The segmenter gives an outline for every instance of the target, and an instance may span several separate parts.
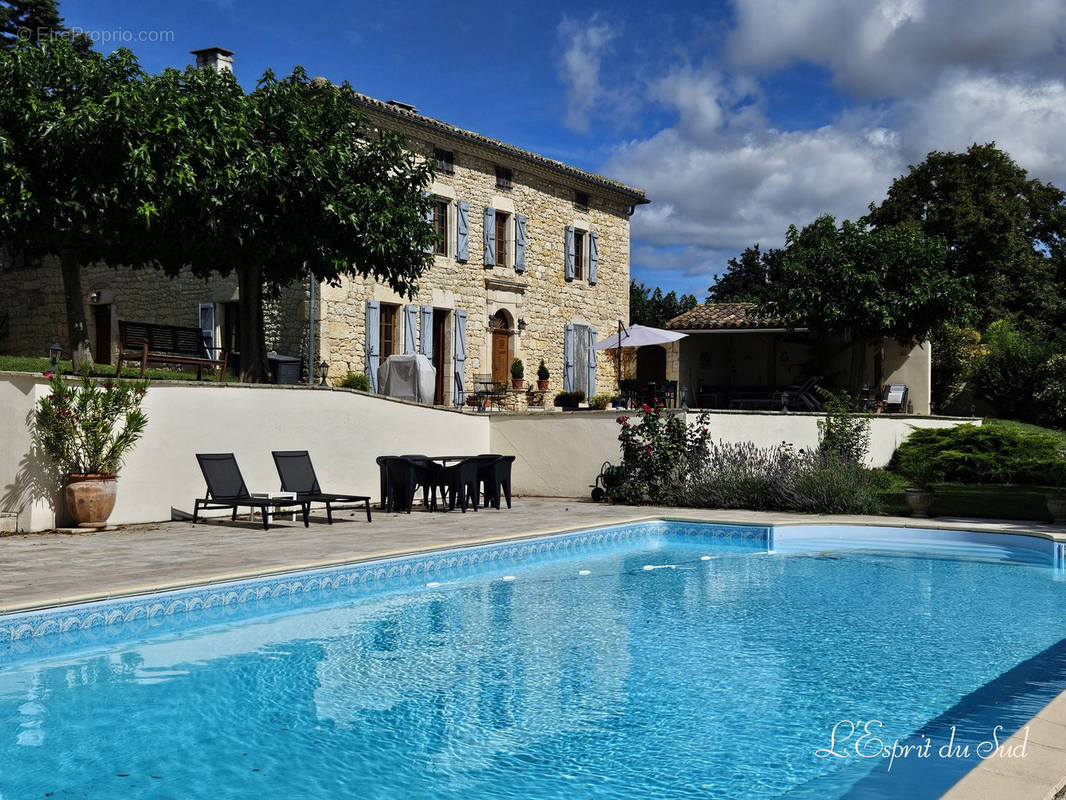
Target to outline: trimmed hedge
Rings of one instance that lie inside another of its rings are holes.
[[[1061,441],[1053,435],[988,422],[982,426],[966,424],[944,429],[915,429],[896,451],[889,466],[897,471],[903,457],[914,457],[930,464],[936,480],[957,483],[1052,485],[1061,483],[1066,474],[1066,462],[1061,451]]]

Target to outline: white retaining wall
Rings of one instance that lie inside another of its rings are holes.
[[[120,474],[117,505],[110,519],[116,524],[170,520],[175,512],[191,512],[194,498],[203,496],[204,483],[193,454],[197,452],[235,452],[250,491],[275,490],[279,484],[270,451],[276,449],[309,449],[324,489],[372,496],[377,501],[379,490],[377,455],[411,453],[445,455],[493,452],[517,455],[512,475],[515,494],[585,498],[604,461],[619,461],[617,410],[491,415],[430,408],[350,391],[288,387],[158,383],[152,385],[143,403],[150,423]],[[63,515],[56,517],[58,494],[40,459],[32,453],[29,423],[37,399],[49,393],[47,381],[39,376],[0,373],[0,512],[17,512],[19,530],[42,530],[65,524]],[[713,439],[770,446],[787,440],[799,449],[817,445],[817,415],[725,412],[709,415],[709,425]],[[912,427],[948,427],[967,420],[921,416],[873,418],[870,465],[884,465]]]

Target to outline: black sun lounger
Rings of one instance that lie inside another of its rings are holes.
[[[338,503],[356,505],[339,506],[343,508],[358,508],[360,503],[364,506],[368,523],[372,521],[369,496],[362,496],[322,492],[308,452],[309,451],[273,451],[272,453],[281,482],[282,491],[295,492],[300,501],[325,503],[328,523],[332,524],[332,516],[333,504]]]
[[[276,507],[294,506],[302,509],[304,526],[308,527],[310,501],[304,498],[291,499],[251,497],[240,471],[233,453],[203,454],[197,453],[196,457],[207,485],[207,492],[205,498],[195,500],[193,518],[194,525],[198,520],[199,510],[213,508],[231,508],[233,512],[231,519],[236,520],[238,509],[244,507],[261,510],[263,529],[269,529],[269,510]]]

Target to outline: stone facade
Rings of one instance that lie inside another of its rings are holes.
[[[436,255],[414,298],[404,298],[372,279],[343,279],[339,286],[318,285],[316,296],[316,362],[326,360],[332,383],[366,370],[366,303],[371,299],[396,310],[393,353],[404,353],[404,305],[433,307],[439,353],[434,360],[445,377],[437,400],[449,406],[455,399],[455,311],[466,311],[464,392],[473,392],[475,377],[493,372],[491,316],[508,332],[506,352],[497,338],[497,373],[503,360],[523,359],[527,385],[535,385],[537,368],[542,358],[551,373],[551,394],[564,388],[564,331],[568,325],[594,329],[598,339],[628,319],[629,273],[629,218],[635,205],[646,202],[640,191],[421,116],[408,109],[362,97],[361,103],[373,127],[403,131],[412,150],[432,160],[439,149],[451,153],[452,170],[440,170],[429,192],[447,206],[447,254]],[[215,303],[215,340],[224,343],[228,315],[236,314],[236,276],[199,279],[185,273],[172,280],[153,270],[113,269],[104,265],[89,267],[84,276],[90,343],[96,347],[96,320],[110,322],[112,355],[118,350],[118,319],[194,326],[199,324],[199,303]],[[59,264],[47,261],[42,267],[0,271],[0,318],[7,312],[6,336],[0,324],[0,353],[44,355],[52,341],[67,342]],[[305,282],[284,287],[278,299],[268,299],[265,310],[267,349],[306,359],[310,286]],[[486,266],[484,255],[484,208],[506,215],[507,254],[503,264]],[[568,226],[584,236],[583,275],[567,280],[564,269]],[[613,391],[615,374],[613,359],[598,353],[594,379],[597,391]],[[457,218],[460,201],[468,206],[468,258],[458,259]],[[514,267],[518,215],[525,216],[524,272]],[[598,244],[595,285],[589,281],[589,239],[595,233]],[[510,172],[510,188],[501,188],[498,173],[498,167]],[[588,373],[577,372],[575,388],[585,388]],[[94,314],[95,306],[107,306],[109,314]],[[427,317],[419,314],[418,336]],[[575,349],[584,351],[586,340],[579,340]]]

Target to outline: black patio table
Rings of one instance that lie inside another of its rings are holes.
[[[381,494],[380,507],[385,510],[390,509],[395,506],[393,488],[389,482],[388,464],[392,459],[408,459],[438,463],[442,468],[453,462],[458,462],[476,456],[468,455],[457,455],[435,456],[413,455],[404,456],[396,455],[383,455],[376,459],[380,472],[380,488]],[[429,510],[436,510],[436,492],[434,487],[432,499],[429,506]],[[426,497],[424,492],[423,503],[426,504]]]

